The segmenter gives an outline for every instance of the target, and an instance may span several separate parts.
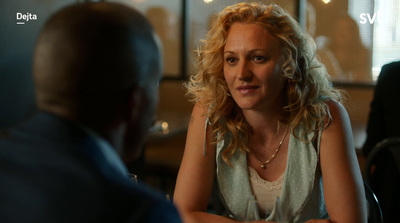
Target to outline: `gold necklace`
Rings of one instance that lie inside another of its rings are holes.
[[[266,168],[266,165],[270,163],[275,157],[282,145],[284,140],[286,137],[288,130],[289,127],[287,127],[284,135],[277,148],[274,153],[271,157],[271,158],[267,160],[264,162],[260,161],[256,156],[253,150],[250,150],[251,154],[252,153],[259,163],[261,168],[264,169]]]

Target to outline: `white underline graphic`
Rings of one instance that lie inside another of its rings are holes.
[[[25,22],[17,22],[17,24],[25,24]]]

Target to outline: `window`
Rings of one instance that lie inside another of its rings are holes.
[[[309,0],[307,10],[308,20],[311,20],[311,25],[314,21],[314,30],[309,28],[314,37],[318,46],[318,55],[320,59],[325,65],[329,73],[336,82],[365,83],[371,83],[377,80],[381,67],[385,64],[400,59],[400,16],[398,12],[400,11],[400,2],[397,0]],[[312,18],[316,18],[313,22]]]
[[[164,65],[163,76],[169,78],[180,78],[182,72],[181,71],[182,60],[181,55],[182,40],[181,36],[182,0],[111,0],[113,1],[128,4],[142,12],[149,20],[158,34],[161,40],[163,49],[163,59]]]

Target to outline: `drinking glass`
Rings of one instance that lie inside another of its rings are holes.
[[[245,222],[250,222],[256,220],[266,220],[271,213],[272,215],[272,211],[265,211],[264,213],[260,213],[259,206],[259,201],[255,199],[254,195],[248,199],[246,207],[245,219]],[[286,221],[283,217],[280,202],[280,198],[278,197],[271,197],[271,199],[274,199],[275,206],[275,210],[276,216],[275,214],[274,222],[279,223],[283,223]]]
[[[287,221],[284,218],[281,208],[282,207],[281,204],[280,197],[276,197],[275,202],[275,209],[277,218],[277,222],[284,223]]]
[[[138,179],[136,174],[133,174],[129,173],[128,176],[131,181],[132,182],[136,184],[138,183]]]
[[[255,220],[260,220],[259,214],[257,201],[254,196],[251,196],[247,201],[246,207],[245,218],[245,222],[249,222]]]

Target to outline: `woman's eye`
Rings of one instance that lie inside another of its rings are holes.
[[[264,56],[260,56],[256,55],[257,56],[253,56],[252,60],[253,58],[253,60],[258,62],[262,62],[266,61],[266,58]]]
[[[231,57],[228,57],[227,59],[226,57],[226,61],[231,64],[235,63],[236,62],[236,58]]]

